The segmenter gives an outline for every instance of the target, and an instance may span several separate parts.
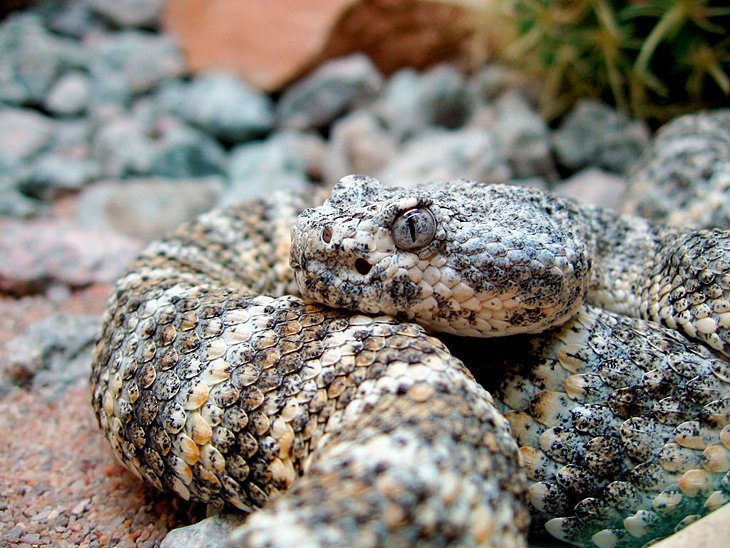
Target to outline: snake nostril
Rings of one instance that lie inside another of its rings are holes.
[[[354,266],[357,272],[362,275],[367,275],[370,271],[372,267],[370,263],[364,259],[358,258],[355,262]]]
[[[321,234],[321,238],[324,243],[328,244],[331,242],[333,233],[331,228],[332,227],[326,226],[322,229]]]

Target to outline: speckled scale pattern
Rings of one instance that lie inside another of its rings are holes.
[[[301,538],[326,545],[429,541],[436,544],[522,545],[528,521],[524,496],[526,485],[508,423],[458,359],[416,325],[350,314],[303,302],[292,294],[292,274],[282,275],[274,270],[288,258],[288,230],[305,201],[295,196],[280,196],[206,215],[147,248],[116,286],[93,359],[92,396],[97,418],[118,459],[138,475],[159,488],[218,507],[226,505],[248,512],[264,506],[237,534],[235,543],[263,544]],[[369,495],[361,499],[348,496],[366,489]],[[274,496],[289,489],[286,498]]]
[[[583,544],[641,546],[653,539],[663,537],[730,500],[730,451],[726,433],[730,420],[730,364],[715,352],[689,341],[674,331],[646,321],[617,315],[586,304],[576,318],[561,327],[525,341],[515,341],[499,351],[501,359],[477,362],[473,367],[496,367],[506,372],[492,392],[519,442],[528,477],[532,532],[539,535],[546,531],[565,541]]]

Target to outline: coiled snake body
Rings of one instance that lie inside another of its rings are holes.
[[[524,545],[528,528],[578,544],[639,545],[671,533],[730,499],[730,230],[679,229],[574,203],[525,188],[461,182],[436,184],[413,191],[383,188],[371,178],[351,176],[341,180],[324,206],[309,210],[306,196],[280,196],[212,212],[148,247],[116,286],[93,357],[92,396],[97,418],[117,457],[130,469],[157,487],[218,506],[228,504],[253,513],[229,540],[240,545],[399,545],[403,544]],[[429,330],[481,337],[514,336],[454,344],[477,348],[468,358],[476,375],[486,375],[494,399]],[[718,158],[728,175],[729,144]]]

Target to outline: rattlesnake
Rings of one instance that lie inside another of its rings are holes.
[[[512,545],[524,545],[528,529],[576,543],[640,545],[669,534],[730,499],[730,230],[678,229],[576,203],[526,188],[459,182],[436,184],[413,191],[381,188],[371,177],[344,177],[323,207],[303,210],[317,201],[317,195],[279,195],[211,212],[148,247],[116,285],[94,353],[91,386],[96,416],[117,457],[132,471],[158,487],[216,506],[230,505],[252,514],[228,541],[235,545]],[[702,175],[711,185],[727,184],[730,147],[728,112],[680,119],[654,142],[657,150],[688,129],[716,145],[717,134],[726,140]],[[448,341],[491,389],[495,400],[428,329],[491,337],[508,331],[513,337]],[[374,317],[326,306],[361,309]],[[640,174],[657,167],[648,160]]]

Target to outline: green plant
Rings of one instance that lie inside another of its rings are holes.
[[[624,2],[603,0],[491,0],[485,3],[494,14],[494,1],[511,32],[503,36],[502,57],[544,80],[542,106],[546,115],[553,116],[561,113],[580,97],[593,97],[612,102],[622,110],[643,118],[660,122],[681,113],[708,107],[730,104],[730,7],[727,3],[704,0],[637,0]]]

